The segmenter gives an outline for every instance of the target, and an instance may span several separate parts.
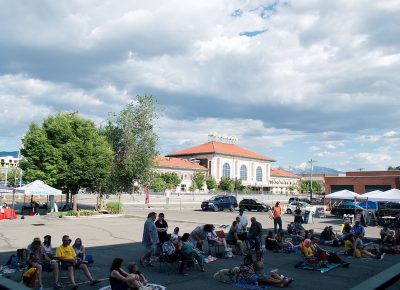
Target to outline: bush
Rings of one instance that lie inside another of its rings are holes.
[[[106,205],[106,210],[111,214],[117,214],[122,213],[122,203],[118,202],[108,202]]]
[[[90,216],[98,214],[98,212],[94,210],[80,210],[80,215],[83,216]]]
[[[66,215],[67,216],[76,216],[76,211],[72,210],[71,210],[67,212]]]

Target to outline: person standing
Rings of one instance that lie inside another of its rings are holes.
[[[250,229],[247,236],[247,239],[250,245],[251,249],[255,248],[255,250],[257,253],[260,249],[261,240],[262,232],[262,227],[261,223],[257,222],[255,217],[252,217],[251,220],[251,224]]]
[[[239,238],[243,241],[247,240],[246,239],[246,235],[248,222],[247,216],[243,214],[243,209],[239,209],[239,213],[238,217],[239,219],[238,223],[239,233],[238,232]]]
[[[146,266],[153,266],[151,258],[155,253],[157,243],[159,243],[158,232],[154,222],[155,222],[157,216],[156,212],[152,212],[148,214],[147,219],[144,224],[144,226],[142,242],[147,250],[145,254],[140,260],[141,265]]]
[[[303,221],[302,212],[300,208],[300,206],[296,206],[296,209],[294,211],[294,223],[297,224],[303,224]]]
[[[164,213],[159,213],[158,218],[159,219],[155,222],[155,226],[157,227],[159,242],[157,246],[157,253],[160,253],[163,243],[167,241],[168,240],[167,235],[168,228],[168,224],[165,220],[165,218]]]
[[[274,204],[276,205],[271,208],[272,216],[272,217],[274,221],[274,233],[277,233],[277,227],[279,224],[279,232],[282,232],[282,221],[281,216],[282,210],[280,206],[280,202],[279,201]]]

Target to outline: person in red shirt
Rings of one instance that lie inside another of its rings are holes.
[[[277,227],[279,224],[279,232],[282,232],[282,221],[281,216],[282,210],[280,206],[280,201],[276,202],[275,206],[272,207],[270,211],[271,211],[273,220],[274,220],[274,232],[277,233]]]

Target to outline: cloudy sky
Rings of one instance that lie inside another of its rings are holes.
[[[400,165],[400,2],[396,0],[323,1],[221,0],[118,1],[114,0],[58,1],[0,1],[0,150],[17,150],[22,136],[32,121],[40,122],[48,115],[63,111],[76,111],[100,124],[110,112],[118,112],[133,96],[144,93],[155,95],[164,112],[157,123],[161,153],[168,153],[207,141],[207,134],[214,132],[235,135],[239,138],[239,145],[276,159],[276,165],[300,165],[312,158],[318,161],[317,165],[343,170],[366,169],[385,169],[390,165]]]

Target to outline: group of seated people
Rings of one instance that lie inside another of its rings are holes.
[[[71,238],[67,235],[62,236],[62,244],[58,247],[56,249],[54,254],[50,235],[46,235],[43,240],[43,244],[39,237],[34,238],[31,244],[29,244],[26,250],[27,260],[27,264],[30,269],[35,269],[29,277],[27,275],[24,281],[27,285],[32,280],[37,280],[37,284],[35,288],[39,290],[43,290],[42,276],[42,272],[53,272],[54,285],[53,286],[54,289],[61,289],[63,288],[59,281],[59,270],[64,269],[68,271],[68,277],[72,285],[72,289],[78,289],[74,276],[74,269],[81,269],[92,285],[100,284],[100,281],[93,278],[88,268],[88,264],[93,262],[91,255],[86,255],[86,251],[81,239],[77,238],[71,247]]]

